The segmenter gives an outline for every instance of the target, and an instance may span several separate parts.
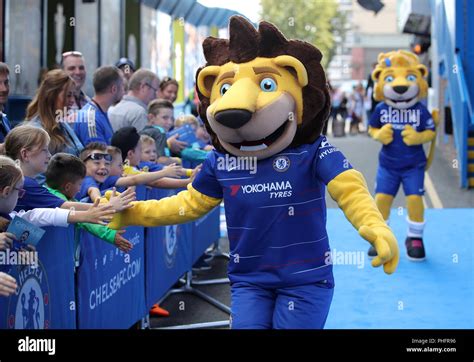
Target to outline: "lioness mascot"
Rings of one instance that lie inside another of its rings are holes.
[[[405,192],[408,214],[407,220],[408,224],[407,237],[405,241],[407,257],[413,261],[421,261],[425,259],[425,251],[423,242],[424,218],[424,207],[422,197],[424,193],[424,174],[434,155],[435,125],[438,117],[437,112],[433,112],[433,117],[425,106],[420,101],[427,96],[428,85],[426,79],[428,72],[427,68],[421,63],[416,55],[407,51],[399,50],[379,54],[378,64],[371,75],[375,83],[374,94],[375,99],[382,102],[378,104],[373,113],[369,122],[369,134],[376,140],[383,144],[379,157],[379,165],[376,178],[376,203],[383,216],[388,222],[391,206],[401,183]],[[432,142],[429,156],[427,160],[422,144]],[[372,246],[367,253],[372,257],[378,254]]]

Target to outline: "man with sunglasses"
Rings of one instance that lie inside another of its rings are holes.
[[[159,86],[159,80],[156,74],[150,70],[144,69],[138,69],[132,76],[128,84],[128,92],[116,106],[110,107],[108,115],[114,131],[116,131],[124,127],[135,127],[139,133],[146,125],[148,121],[147,114],[147,107],[150,102],[157,97]]]
[[[76,92],[75,97],[76,103],[74,108],[79,109],[85,106],[90,99],[82,90],[86,79],[87,74],[83,54],[77,51],[69,51],[62,54],[62,60],[61,65],[63,70],[67,72],[69,76],[73,79],[76,85]]]
[[[124,87],[123,80],[118,69],[114,66],[104,66],[99,68],[94,72],[93,79],[93,83],[95,94],[93,98],[78,112],[74,128],[77,135],[85,147],[92,142],[100,142],[109,145],[114,131],[108,117],[108,111],[109,107],[117,103],[122,99],[124,92]]]

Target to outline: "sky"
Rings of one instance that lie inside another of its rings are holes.
[[[260,4],[259,0],[224,0],[226,1],[218,0],[198,0],[198,2],[205,6],[210,7],[215,7],[226,8],[237,11],[244,15],[252,21],[256,23],[260,20],[259,14],[260,10]]]

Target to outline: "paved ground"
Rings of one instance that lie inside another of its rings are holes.
[[[459,180],[450,148],[442,142],[440,148],[436,154],[433,164],[428,173],[428,177],[431,181],[430,185],[425,184],[427,191],[425,198],[425,202],[428,208],[472,208],[474,204],[474,190],[459,190]],[[186,294],[177,294],[169,297],[161,304],[172,313],[169,318],[152,318],[151,327],[156,328],[224,320],[228,318],[227,314],[192,295]],[[353,166],[364,174],[371,192],[374,193],[373,189],[377,165],[377,159],[380,146],[366,135],[361,135],[338,138],[330,138],[330,142],[339,147],[350,161]],[[197,288],[209,294],[225,304],[230,305],[230,286],[221,284],[214,286],[201,286]],[[199,274],[198,279],[209,279],[225,277],[226,271],[226,261],[221,258],[210,262],[213,268],[209,271]],[[405,203],[402,191],[400,191],[394,202],[393,208],[404,207]],[[473,213],[465,213],[457,214],[462,218],[471,218],[470,222],[466,220],[468,225],[472,225]],[[335,203],[327,194],[327,202],[328,208],[337,208]],[[220,240],[223,248],[228,250],[228,239],[224,237]],[[427,227],[432,229],[436,226],[428,222]],[[472,227],[470,232],[465,231],[472,236]],[[345,222],[341,216],[341,223]],[[334,328],[334,322],[330,325]]]

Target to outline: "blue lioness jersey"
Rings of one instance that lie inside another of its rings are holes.
[[[383,102],[378,104],[370,120],[370,126],[376,128],[380,128],[388,123],[392,124],[393,134],[393,141],[389,144],[383,146],[379,156],[380,165],[387,168],[398,169],[420,166],[421,168],[426,162],[426,157],[422,145],[409,146],[404,143],[401,133],[406,125],[411,125],[418,133],[427,130],[435,130],[435,126],[429,110],[420,102],[407,109],[395,109]]]
[[[229,277],[232,283],[244,281],[265,287],[274,288],[324,281],[333,285],[332,267],[326,253],[330,250],[326,228],[325,185],[338,175],[352,167],[341,152],[321,136],[312,144],[308,144],[295,148],[289,148],[269,158],[257,162],[251,158],[241,158],[223,154],[216,151],[210,152],[193,184],[193,188],[206,195],[224,200],[231,255],[229,266]]]

